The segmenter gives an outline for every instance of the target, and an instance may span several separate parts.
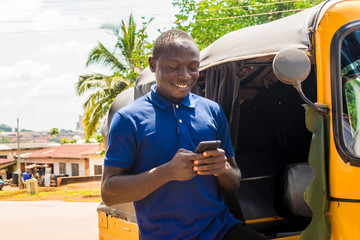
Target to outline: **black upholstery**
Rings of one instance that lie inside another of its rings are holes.
[[[277,205],[279,211],[283,216],[291,219],[306,220],[311,220],[312,212],[310,208],[304,199],[304,193],[306,189],[313,179],[314,177],[314,173],[311,167],[306,163],[299,163],[290,165],[285,169],[282,181],[282,184],[279,196],[279,202]]]

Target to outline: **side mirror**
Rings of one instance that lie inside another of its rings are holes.
[[[276,77],[282,82],[286,84],[291,85],[296,89],[304,101],[323,115],[327,115],[330,109],[324,109],[320,108],[310,101],[304,94],[301,87],[301,82],[305,80],[309,74],[311,69],[311,63],[309,57],[302,51],[298,49],[294,48],[288,48],[290,49],[285,49],[279,52],[275,57],[273,61],[273,71]]]
[[[273,70],[276,77],[282,82],[289,85],[293,85],[295,88],[300,85],[302,81],[306,79],[310,72],[311,68],[311,64],[309,59],[307,55],[302,51],[298,49],[293,48],[289,48],[281,51],[276,55],[273,61]]]

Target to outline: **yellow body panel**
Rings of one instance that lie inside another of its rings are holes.
[[[360,239],[359,215],[360,209],[360,204],[358,203],[336,202],[332,201],[330,207],[331,210],[330,219],[332,223],[332,239],[341,240],[351,240]]]
[[[321,21],[318,29],[316,33],[316,52],[318,76],[317,75],[318,87],[318,101],[324,103],[332,109],[331,99],[330,72],[330,49],[331,41],[335,33],[340,27],[349,22],[356,20],[360,18],[360,1],[347,1],[345,2],[341,2],[329,9]],[[360,199],[360,191],[355,189],[353,183],[359,182],[360,168],[351,166],[349,163],[345,164],[338,154],[334,141],[332,128],[332,124],[330,126],[330,179],[330,196],[340,198]],[[332,122],[332,113],[330,113],[331,121]]]
[[[344,25],[349,22],[356,20],[360,18],[360,1],[344,1],[336,4],[326,12],[322,19],[316,32],[316,55],[317,71],[318,93],[318,101],[324,103],[332,109],[330,67],[330,48],[332,39],[337,30]],[[360,199],[360,191],[358,186],[360,174],[360,168],[351,166],[343,161],[339,155],[335,146],[332,125],[332,113],[330,113],[330,132],[329,141],[330,145],[329,158],[329,192],[331,197],[347,199]],[[346,203],[342,202],[339,204],[333,201],[330,205],[329,214],[332,232],[332,239],[340,240],[345,239],[349,240],[356,239],[360,239],[360,221],[358,221],[360,214],[360,203]]]
[[[135,223],[130,222],[114,217],[112,217],[103,212],[98,212],[99,239],[100,240],[139,240],[139,234],[138,225]]]
[[[139,240],[139,235],[138,224],[130,222],[114,217],[112,217],[103,212],[98,211],[98,218],[99,236],[99,240]],[[298,240],[300,236],[296,234],[296,236],[285,237],[281,238],[274,238],[277,240]],[[274,217],[275,218],[262,219],[264,221],[258,221],[261,222],[272,221],[276,218],[277,221],[282,217]]]
[[[275,238],[278,240],[298,240],[300,236],[301,235],[296,235],[298,236],[293,236],[281,238]]]

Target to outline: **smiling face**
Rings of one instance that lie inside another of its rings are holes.
[[[175,39],[169,46],[167,50],[163,50],[156,59],[150,56],[149,60],[150,70],[155,73],[156,81],[156,91],[162,96],[175,103],[180,101],[187,96],[191,89],[195,84],[199,76],[199,52],[198,48],[194,42],[188,39]]]

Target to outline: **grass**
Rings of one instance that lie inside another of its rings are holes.
[[[32,195],[28,194],[26,189],[19,189],[16,187],[5,186],[1,192],[0,190],[0,201],[31,201],[52,200],[72,202],[100,202],[101,199],[100,194],[100,182],[90,182],[86,183],[76,183],[63,186],[59,187],[38,187],[38,194]]]

